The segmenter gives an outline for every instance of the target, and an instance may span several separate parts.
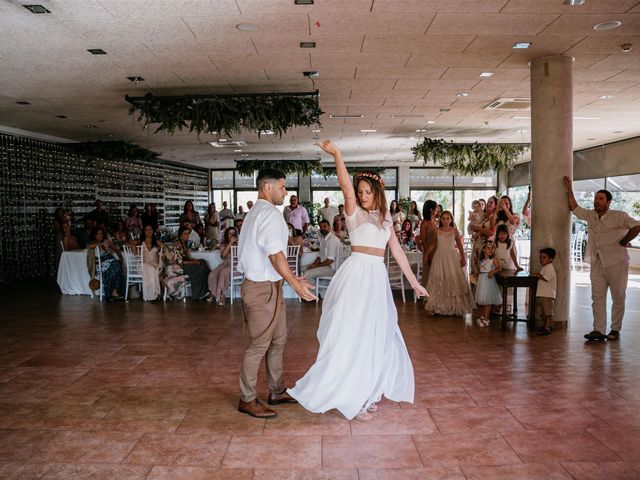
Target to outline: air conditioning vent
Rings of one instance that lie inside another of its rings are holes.
[[[522,98],[500,98],[493,101],[484,108],[485,110],[504,111],[517,111],[530,110],[531,104],[530,99]]]
[[[211,142],[207,142],[214,147],[219,148],[233,148],[246,147],[247,145],[245,141],[227,141],[223,142],[217,141],[213,141]]]

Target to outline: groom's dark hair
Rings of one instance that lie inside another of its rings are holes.
[[[271,181],[276,181],[287,177],[281,171],[274,169],[264,169],[259,171],[256,181],[256,186],[258,190],[261,190],[265,183]]]

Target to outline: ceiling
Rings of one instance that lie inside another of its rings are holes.
[[[143,128],[129,112],[124,95],[283,92],[319,90],[322,111],[322,132],[314,133],[312,128],[297,128],[281,138],[256,135],[253,131],[234,139],[248,142],[241,153],[257,159],[317,158],[314,138],[333,138],[341,147],[347,160],[390,164],[413,161],[410,149],[421,135],[463,142],[529,142],[530,128],[528,113],[488,111],[483,108],[498,97],[530,97],[528,60],[544,55],[565,54],[574,56],[574,150],[640,135],[640,0],[587,0],[583,6],[568,6],[561,0],[317,0],[314,5],[295,5],[293,0],[63,0],[38,2],[52,13],[34,15],[15,0],[0,0],[0,124],[10,131],[22,130],[73,140],[125,140],[152,149],[166,159],[209,168],[232,165],[240,153],[208,145],[217,136],[177,133],[172,136]],[[615,19],[623,24],[613,31],[595,31],[593,25]],[[329,114],[363,114],[361,119],[330,119]],[[243,22],[256,25],[256,31],[244,32],[235,27]],[[515,42],[532,42],[529,50],[512,49]],[[315,49],[300,49],[301,41],[316,41]],[[303,72],[316,69],[321,76],[310,80]],[[108,55],[91,55],[86,49],[102,48]],[[134,85],[127,76],[142,76],[146,81]],[[625,54],[620,45],[631,43],[634,47]],[[481,72],[494,72],[491,78],[480,78]],[[361,129],[376,129],[376,133],[362,133]]]

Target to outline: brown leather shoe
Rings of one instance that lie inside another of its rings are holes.
[[[269,418],[274,417],[278,414],[276,412],[264,406],[255,399],[250,402],[239,401],[238,411],[242,412],[257,418]]]
[[[287,403],[298,403],[297,400],[290,396],[285,389],[279,394],[274,393],[270,393],[268,397],[268,405],[275,405]]]

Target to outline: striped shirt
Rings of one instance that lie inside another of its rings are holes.
[[[620,246],[619,241],[624,238],[630,229],[640,225],[640,221],[634,219],[625,212],[616,210],[608,210],[605,214],[601,216],[594,210],[588,210],[578,206],[573,210],[573,214],[578,218],[587,222],[588,228],[588,251],[590,254],[590,262],[594,262],[598,257],[605,268],[624,262],[629,263],[629,257],[626,247]]]

